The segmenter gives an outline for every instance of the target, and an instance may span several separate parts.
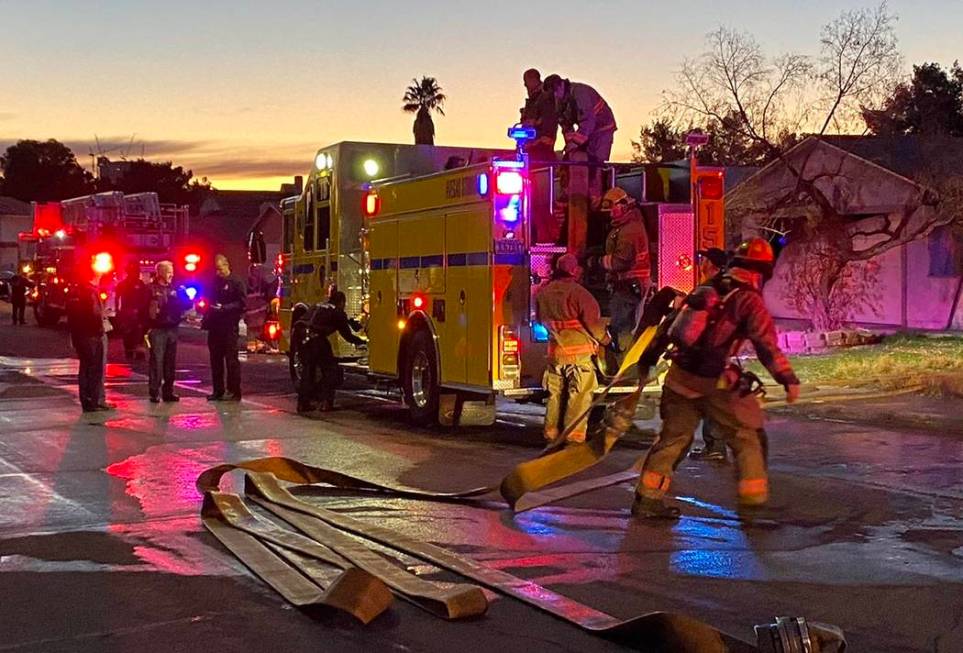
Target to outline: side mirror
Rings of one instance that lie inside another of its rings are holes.
[[[248,242],[248,251],[249,259],[252,264],[263,264],[266,260],[266,247],[263,233],[259,230],[252,230],[249,235]]]

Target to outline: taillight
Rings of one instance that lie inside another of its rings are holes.
[[[500,376],[503,379],[518,379],[520,370],[520,340],[517,333],[513,328],[506,326],[501,326],[499,330],[499,342]]]
[[[369,191],[364,196],[362,204],[362,208],[363,214],[367,217],[372,217],[378,214],[381,208],[381,199],[376,191]]]
[[[723,198],[724,194],[724,180],[722,174],[716,173],[701,176],[698,180],[699,194],[700,198],[710,200],[718,200]]]
[[[421,309],[425,307],[426,301],[424,296],[420,295],[415,295],[412,299],[412,304],[415,309]]]

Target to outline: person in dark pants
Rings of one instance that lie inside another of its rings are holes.
[[[177,402],[179,398],[173,391],[176,363],[176,354],[178,338],[178,329],[183,313],[186,309],[186,300],[170,285],[173,278],[173,263],[169,261],[162,261],[156,264],[154,281],[149,288],[150,297],[148,311],[148,340],[150,347],[149,380],[149,394],[151,403],[159,403],[161,396],[165,402]]]
[[[12,315],[13,325],[25,324],[25,314],[27,290],[34,285],[28,279],[19,272],[9,279],[10,293],[10,299],[13,311]]]
[[[147,323],[147,308],[150,298],[149,286],[140,279],[140,267],[137,261],[131,261],[127,266],[125,279],[117,285],[117,297],[119,301],[118,321],[123,333],[123,341],[126,360],[131,363],[136,358],[143,359],[142,347]]]
[[[298,389],[298,413],[304,413],[313,410],[312,401],[316,396],[321,402],[320,409],[325,412],[333,409],[336,390],[341,385],[343,377],[328,337],[337,332],[347,341],[358,346],[366,345],[366,341],[352,333],[351,328],[361,326],[349,319],[345,311],[346,298],[343,292],[333,291],[327,303],[316,306],[306,320],[307,332],[303,345],[304,349],[304,366]],[[316,378],[320,372],[320,381]]]
[[[213,393],[206,398],[210,401],[241,401],[241,387],[240,364],[238,358],[239,321],[244,312],[245,306],[246,290],[243,282],[231,274],[230,263],[224,255],[218,254],[215,258],[216,275],[211,292],[209,307],[201,326],[208,331],[208,344],[212,373]]]
[[[693,450],[689,455],[692,459],[719,462],[727,462],[726,443],[718,432],[719,428],[707,415],[703,420],[701,434],[704,444],[702,448]],[[708,283],[727,269],[729,261],[729,256],[725,251],[718,248],[711,248],[697,252],[697,259],[699,266],[700,284]]]
[[[105,319],[100,287],[101,275],[88,268],[80,280],[69,289],[66,304],[66,310],[71,340],[79,360],[78,382],[80,403],[85,413],[113,410],[102,399],[104,392]]]

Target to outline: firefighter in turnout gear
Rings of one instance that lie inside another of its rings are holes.
[[[587,155],[590,163],[604,163],[609,159],[617,127],[613,111],[601,95],[592,87],[586,84],[563,79],[557,73],[549,76],[544,80],[543,88],[555,97],[558,114],[558,120],[563,132],[566,145],[565,152],[569,153],[575,150],[583,150]]]
[[[730,360],[747,340],[752,342],[759,360],[777,382],[785,387],[789,404],[799,397],[799,382],[785,356],[779,348],[773,319],[764,304],[761,291],[764,280],[771,276],[774,256],[769,243],[758,237],[739,245],[727,272],[691,293],[669,329],[676,347],[664,385],[660,409],[662,426],[659,436],[646,456],[632,509],[633,515],[644,518],[678,518],[680,510],[664,504],[663,498],[669,487],[672,474],[691,446],[696,428],[702,419],[710,419],[717,425],[717,433],[734,452],[739,481],[738,488],[739,502],[742,507],[761,506],[767,502],[769,491],[762,426],[764,419],[755,379]],[[676,329],[688,314],[689,320]]]
[[[642,214],[635,201],[625,190],[615,187],[606,192],[602,200],[602,209],[611,214],[611,229],[606,239],[604,256],[593,262],[605,271],[611,290],[609,307],[610,321],[609,330],[619,351],[626,351],[638,321],[643,301],[651,285],[651,267],[648,238]]]
[[[582,271],[575,256],[567,253],[556,261],[554,278],[536,294],[537,320],[549,330],[549,364],[544,374],[544,387],[549,393],[546,408],[544,435],[547,441],[554,441],[562,431],[572,427],[567,436],[568,442],[585,442],[588,421],[587,410],[591,403],[594,390],[597,386],[596,370],[592,359],[599,346],[609,342],[596,300],[579,282]],[[577,418],[579,423],[571,426]]]
[[[302,321],[305,328],[305,339],[301,342],[303,367],[298,389],[298,413],[304,413],[313,410],[313,401],[316,397],[321,401],[320,410],[327,411],[333,409],[336,389],[342,384],[342,373],[328,338],[336,332],[347,341],[358,346],[363,346],[367,344],[365,340],[353,334],[351,329],[360,330],[360,325],[347,317],[345,311],[346,297],[343,292],[333,291],[326,303],[317,305],[306,314]]]

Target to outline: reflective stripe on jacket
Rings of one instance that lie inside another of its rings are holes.
[[[556,363],[573,363],[591,357],[597,350],[598,343],[604,341],[606,337],[604,324],[601,317],[599,305],[592,295],[573,278],[565,277],[551,281],[536,294],[536,319],[548,329],[550,338],[549,347],[549,359]]]

